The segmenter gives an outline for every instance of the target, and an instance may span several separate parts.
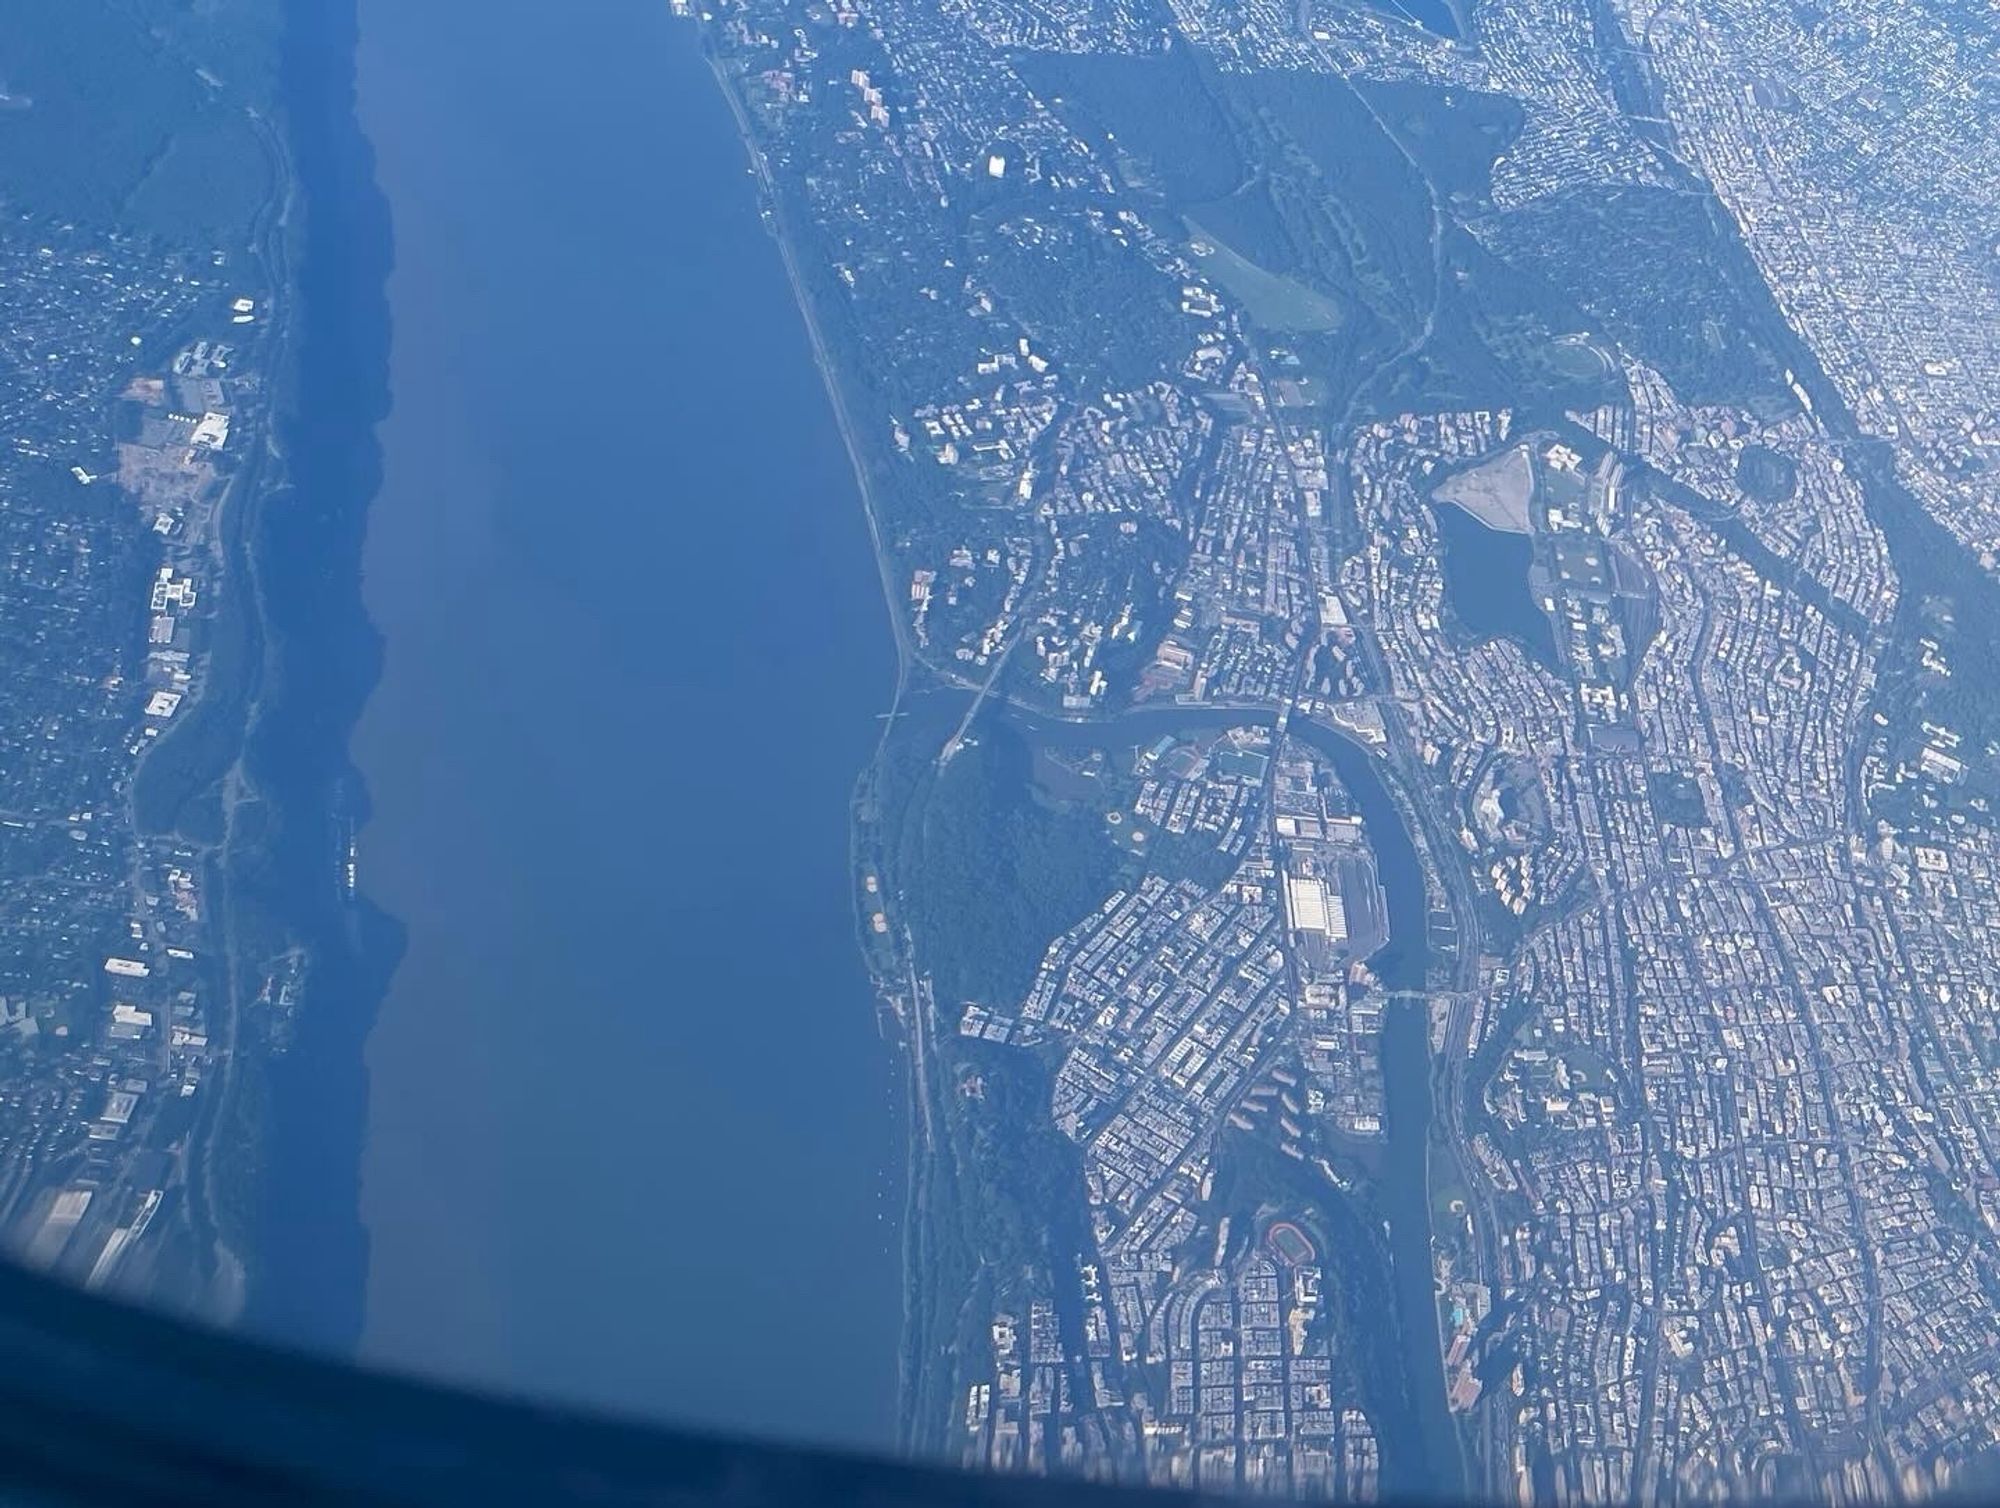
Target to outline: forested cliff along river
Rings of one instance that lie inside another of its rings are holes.
[[[891,1444],[900,1304],[901,1101],[855,940],[848,871],[848,799],[893,688],[893,646],[851,471],[727,110],[690,27],[652,0],[361,0],[357,95],[394,223],[392,414],[380,431],[386,479],[369,515],[364,598],[385,640],[385,671],[353,740],[374,808],[359,841],[361,890],[407,926],[407,948],[366,1049],[370,1091],[361,1198],[370,1249],[364,1354],[375,1361],[670,1419],[878,1446]]]

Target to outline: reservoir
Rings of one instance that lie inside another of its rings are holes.
[[[365,1046],[368,1093],[359,1197],[368,1246],[362,1357],[379,1364],[665,1420],[886,1448],[894,1442],[905,1100],[855,943],[847,803],[893,689],[893,644],[850,467],[726,106],[689,25],[658,0],[359,0],[358,108],[393,224],[389,416],[379,429],[384,477],[367,519],[363,600],[383,639],[383,670],[351,745],[373,809],[358,838],[360,893],[402,924],[406,943]]]
[[[1460,508],[1441,503],[1432,509],[1442,547],[1442,563],[1447,604],[1474,639],[1512,638],[1533,661],[1560,675],[1561,661],[1550,619],[1536,601],[1529,581],[1534,558],[1534,544],[1529,535],[1503,532],[1486,526]]]

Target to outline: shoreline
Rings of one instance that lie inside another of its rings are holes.
[[[903,1084],[905,1120],[901,1306],[901,1333],[897,1348],[897,1396],[893,1401],[898,1446],[907,1453],[914,1448],[918,1426],[908,1410],[918,1383],[912,1376],[912,1351],[918,1308],[915,1303],[922,1193],[931,1183],[925,1160],[936,1153],[918,1131],[922,1086],[921,1026],[896,1008],[893,992],[865,949],[860,900],[863,829],[859,810],[861,793],[879,784],[890,740],[921,662],[899,612],[873,484],[843,388],[796,255],[778,191],[732,77],[703,30],[699,38],[703,58],[725,102],[758,183],[760,210],[777,249],[849,462],[861,503],[897,665],[891,700],[872,759],[856,774],[856,799],[850,805],[850,893],[857,923],[855,945],[875,992],[879,1027],[884,1011],[897,1017],[905,1035],[895,1056]],[[922,1009],[913,991],[909,1011]]]
[[[907,1091],[903,1320],[898,1409],[902,1449],[918,1450],[931,1423],[913,1412],[933,1386],[925,1359],[934,1349],[918,1331],[925,1306],[917,1302],[925,1267],[926,1235],[940,1174],[936,1159],[950,1157],[949,1141],[940,1147],[921,1118],[928,1087],[924,1044],[926,992],[919,988],[912,941],[894,918],[896,963],[910,974],[907,1012],[897,1009],[898,981],[869,955],[860,914],[860,857],[867,845],[861,812],[864,799],[876,802],[896,719],[925,662],[914,652],[900,613],[879,517],[879,504],[835,363],[820,328],[775,183],[735,83],[703,32],[703,54],[728,106],[758,183],[766,224],[777,246],[860,491],[899,666],[894,700],[872,763],[858,776],[853,807],[857,938],[882,1006],[900,1016],[904,1034],[898,1055]],[[1406,1424],[1449,1460],[1435,1464],[1449,1479],[1463,1482],[1464,1462],[1455,1431],[1434,1409],[1443,1403],[1442,1362],[1434,1306],[1411,1298],[1419,1289],[1428,1294],[1433,1278],[1429,1259],[1413,1274],[1397,1259],[1392,1238],[1384,1275],[1398,1313],[1399,1344],[1413,1349],[1429,1387],[1408,1379]],[[1172,720],[1178,715],[1234,715],[1286,725],[1291,708],[1282,705],[1129,708],[1117,713],[1076,713],[1041,707],[990,683],[981,686],[941,670],[936,677],[942,687],[974,695],[973,710],[989,697],[1008,715],[1079,730],[1114,727],[1136,713]],[[1415,854],[1425,837],[1414,812],[1405,809],[1399,765],[1391,750],[1376,750],[1339,725],[1311,724],[1366,766],[1391,819]],[[1428,1210],[1437,1067],[1426,1036],[1422,1051],[1426,1106],[1421,1125],[1405,1128],[1404,1139],[1413,1137],[1425,1195],[1418,1203],[1426,1247],[1434,1246]],[[1416,933],[1417,988],[1430,960],[1425,926]],[[886,894],[894,895],[885,863],[880,879]]]
[[[761,205],[780,257],[852,468],[865,515],[898,662],[896,697],[902,697],[920,660],[910,646],[908,632],[897,612],[889,559],[882,538],[877,501],[846,398],[793,249],[779,195],[752,128],[747,111],[726,68],[702,34],[702,56],[727,105],[758,182]]]
[[[714,98],[698,38],[655,8],[609,9],[575,21],[530,10],[484,31],[444,88],[426,81],[428,62],[461,46],[449,18],[363,2],[359,106],[395,216],[393,414],[379,431],[385,475],[365,542],[366,606],[389,639],[389,662],[352,739],[374,810],[360,838],[362,892],[407,922],[409,947],[365,1046],[371,1089],[360,1193],[372,1248],[361,1353],[373,1362],[670,1419],[885,1447],[892,1443],[901,1289],[894,1234],[905,1154],[897,1068],[868,1022],[879,1014],[854,942],[847,800],[881,730],[871,722],[896,678],[827,397],[785,290],[727,101]],[[665,414],[676,417],[663,478],[579,486],[574,444],[617,448]],[[515,92],[541,72],[594,84],[554,136],[521,125]],[[605,391],[542,402],[500,378],[507,357],[592,371]],[[733,1250],[753,1229],[764,1249],[821,1253],[836,1269],[814,1286]],[[745,1351],[745,1314],[799,1342],[783,1368]],[[775,919],[796,944],[771,946],[771,921],[743,902],[780,877],[798,889]],[[516,237],[514,179],[543,188],[549,212]],[[546,299],[548,269],[592,269],[571,302]],[[550,590],[533,615],[509,597],[534,571]],[[630,195],[613,191],[665,152],[668,171]],[[622,146],[579,176],[578,150],[609,138]],[[719,395],[742,382],[764,394],[764,414]],[[468,287],[466,232],[489,244]],[[587,1228],[612,1252],[583,1249],[557,1231]],[[524,723],[520,694],[531,681],[549,689]]]
[[[262,641],[262,678],[249,714],[236,784],[253,819],[230,853],[233,985],[254,991],[268,960],[290,947],[305,954],[304,983],[289,1015],[264,1024],[281,1042],[254,1063],[263,1136],[248,1214],[256,1236],[242,1319],[249,1330],[284,1343],[351,1356],[359,1340],[367,1299],[368,1238],[358,1199],[367,1110],[366,1040],[401,948],[398,924],[338,883],[342,831],[367,813],[367,796],[348,752],[350,733],[379,676],[383,646],[361,599],[360,549],[382,474],[375,428],[389,408],[387,275],[394,257],[387,205],[375,183],[373,153],[357,115],[359,0],[294,9],[282,37],[278,100],[295,193],[280,224],[287,266],[285,356],[273,382],[271,446],[283,472],[264,492],[244,542]]]

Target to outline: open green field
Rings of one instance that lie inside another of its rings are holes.
[[[1272,331],[1331,333],[1346,323],[1340,303],[1292,278],[1269,271],[1241,255],[1191,216],[1183,217],[1192,238],[1190,248],[1202,266],[1241,304],[1255,323]]]

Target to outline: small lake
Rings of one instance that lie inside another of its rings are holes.
[[[1490,528],[1457,506],[1439,502],[1432,507],[1440,538],[1447,605],[1465,629],[1478,639],[1511,638],[1537,663],[1560,675],[1559,653],[1550,619],[1537,603],[1530,588],[1529,574],[1533,559],[1533,538]]]

